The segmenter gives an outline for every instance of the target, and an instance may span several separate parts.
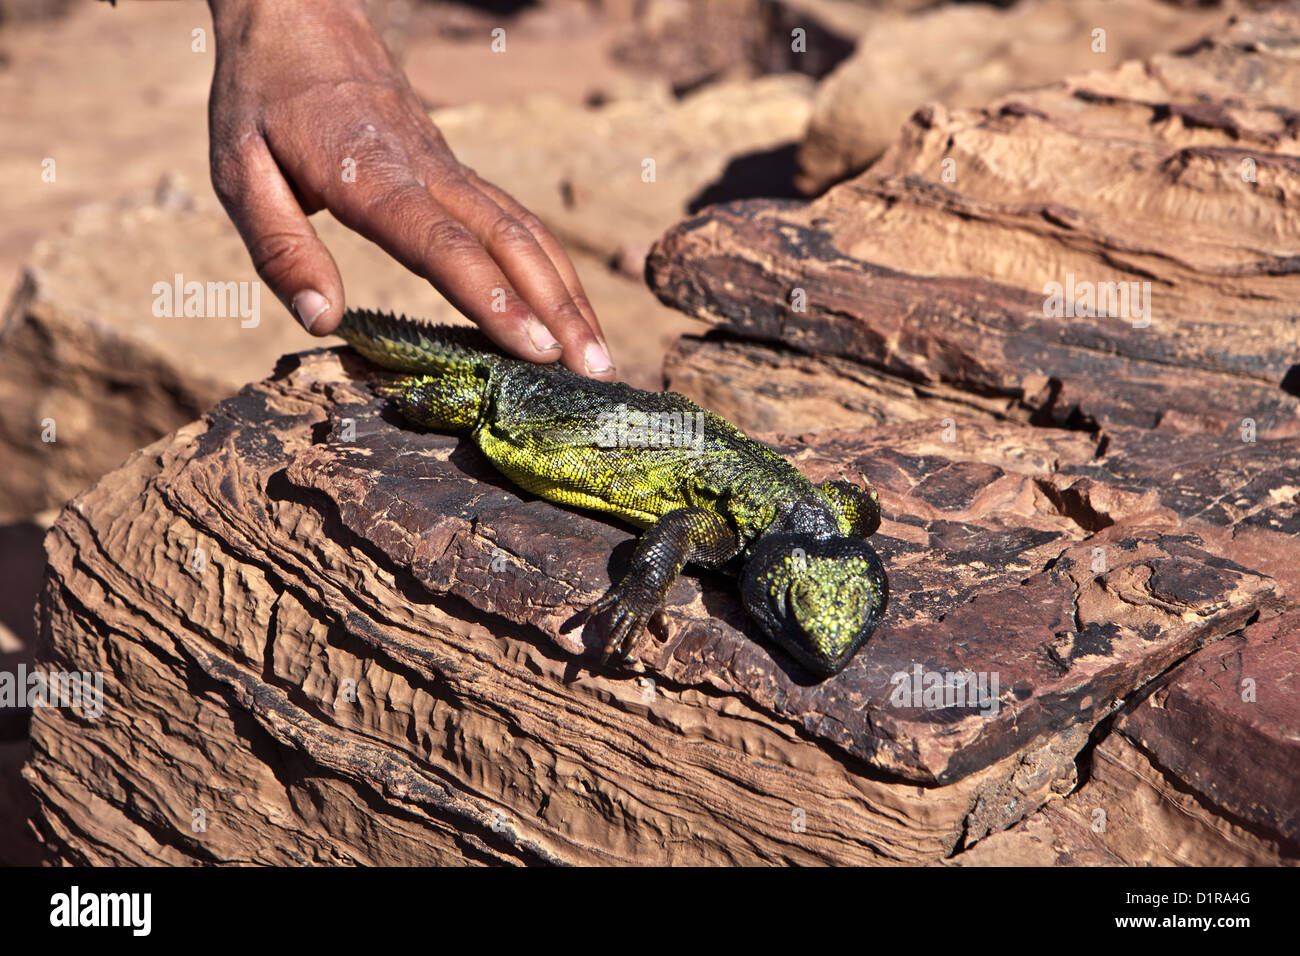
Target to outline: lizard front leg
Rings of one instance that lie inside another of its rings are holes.
[[[738,536],[727,520],[717,513],[698,507],[685,507],[666,513],[643,533],[635,550],[630,569],[621,581],[590,608],[593,615],[612,609],[611,629],[602,654],[603,663],[615,652],[624,657],[653,614],[662,607],[672,583],[688,561],[707,566],[719,565],[734,556],[741,548]]]

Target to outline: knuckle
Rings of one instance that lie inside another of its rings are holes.
[[[546,234],[547,230],[545,226],[537,216],[530,212],[525,211],[516,217],[516,221],[533,236],[541,236]]]
[[[587,326],[584,318],[575,303],[569,298],[554,304],[550,310],[550,314],[558,321],[569,327],[577,327],[585,330]]]
[[[533,241],[533,236],[530,230],[520,221],[509,215],[500,215],[489,227],[488,232],[489,242],[494,246],[510,246],[531,245]]]
[[[289,272],[302,258],[304,250],[311,244],[311,238],[300,234],[290,233],[273,233],[258,237],[248,247],[255,268],[259,275],[274,285],[277,281],[286,277]]]
[[[326,203],[332,214],[348,227],[370,237],[398,234],[415,238],[422,237],[429,198],[421,187],[407,176],[387,170],[371,172],[359,189],[335,187],[325,195]]]
[[[474,250],[480,244],[463,224],[451,218],[436,218],[425,227],[426,246],[443,255],[454,255]]]

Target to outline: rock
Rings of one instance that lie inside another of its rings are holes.
[[[1283,437],[1300,435],[1299,331],[1293,319],[1300,286],[1289,225],[1298,214],[1297,147],[1290,106],[1300,89],[1300,69],[1286,51],[1300,32],[1295,12],[1276,11],[1245,19],[1196,49],[1002,98],[983,110],[950,113],[937,106],[916,112],[898,142],[868,172],[810,204],[753,200],[714,207],[673,228],[651,251],[647,274],[660,299],[709,323],[718,336],[689,346],[691,367],[723,367],[729,360],[719,335],[830,361],[817,384],[801,358],[781,357],[765,376],[769,393],[801,392],[789,429],[920,417],[899,395],[938,396],[946,409],[960,402],[980,416],[1091,430],[1125,426],[1181,432]],[[711,395],[731,407],[745,407],[749,382],[714,382]],[[1104,315],[1087,314],[1088,295],[1108,299]],[[687,359],[670,358],[674,388]],[[763,402],[740,425],[759,427]]]
[[[47,19],[53,19],[64,15],[70,5],[70,0],[0,0],[0,25],[13,21]]]
[[[1295,865],[1300,852],[1293,842],[1272,838],[1189,792],[1180,778],[1165,773],[1124,735],[1110,734],[1091,752],[1089,780],[1079,791],[1051,802],[1026,820],[985,840],[953,858],[952,863],[964,866],[1054,865],[1193,866],[1262,866]]]
[[[1110,734],[1094,749],[1090,784],[1046,811],[1068,825],[1088,827],[1098,841],[1128,865],[1190,866],[1294,865],[1300,858],[1300,848],[1291,842],[1268,838],[1255,828],[1245,826],[1229,812],[1190,793],[1176,775],[1166,774],[1122,734]]]
[[[1017,403],[1008,397],[983,395],[938,382],[909,381],[851,359],[828,355],[811,355],[754,340],[684,335],[668,349],[663,373],[669,386],[725,417],[755,431],[806,431],[888,424],[947,417],[980,418],[992,423],[1019,416]]]
[[[650,0],[634,7],[632,21],[621,30],[609,50],[613,59],[625,67],[668,80],[674,91],[687,91],[723,77],[750,77],[774,73],[797,72],[819,79],[851,54],[857,37],[881,14],[880,5],[832,0]],[[797,39],[792,31],[802,29]]]
[[[1294,798],[1300,763],[1300,717],[1297,713],[1295,682],[1300,680],[1295,637],[1300,631],[1300,612],[1294,612],[1253,626],[1197,653],[1146,693],[1142,703],[1124,714],[1116,723],[1116,731],[1204,803],[1215,807],[1236,826],[1278,843],[1293,855],[1300,855],[1300,811]]]
[[[1294,219],[1295,134],[1288,116],[1300,74],[1286,53],[1300,32],[1293,10],[1245,16],[1213,40],[1185,52],[1004,97],[980,112],[920,111],[872,170],[810,205],[750,202],[707,211],[671,231],[651,253],[649,275],[662,299],[707,321],[713,332],[681,340],[665,361],[669,384],[748,427],[802,431],[815,444],[831,429],[948,428],[954,440],[1013,421],[1069,428],[1096,441],[1094,461],[1070,454],[1053,457],[1037,488],[1098,542],[1112,541],[1118,527],[1168,517],[1223,547],[1224,559],[1269,575],[1292,609],[1300,589],[1290,552],[1300,527],[1300,458],[1296,453],[1295,281],[1284,224]],[[1225,642],[1205,647],[1117,706],[1113,727],[1099,727],[1100,744],[1079,755],[1086,777],[1081,788],[979,842],[966,841],[950,861],[963,864],[1160,865],[1270,864],[1299,858],[1293,803],[1295,719],[1289,708],[1295,611],[1250,622]],[[1045,315],[1046,282],[1149,281],[1158,291],[1150,322]],[[800,289],[808,311],[791,308]],[[947,158],[957,176],[944,181]]]
[[[1300,628],[1300,613],[1293,609],[1281,616],[1256,623],[1194,654],[1144,689],[1114,720],[1114,730],[1092,751],[1085,785],[1062,799],[1050,801],[1033,815],[954,858],[959,865],[1177,865],[1182,866],[1275,865],[1300,859],[1294,791],[1299,735],[1294,711],[1295,635]],[[1287,568],[1289,593],[1295,595],[1295,565]]]
[[[537,96],[503,106],[468,106],[436,111],[431,115],[460,161],[507,191],[546,223],[569,248],[584,251],[608,263],[633,243],[647,246],[709,194],[729,198],[727,174],[738,175],[730,164],[739,157],[785,150],[790,159],[760,180],[747,182],[741,195],[769,195],[791,190],[793,145],[803,133],[811,108],[812,83],[806,76],[786,75],[709,85],[679,101],[617,100],[594,110],[572,106],[553,96]],[[769,163],[758,164],[766,174]]]
[[[1126,862],[1107,848],[1086,823],[1061,813],[1058,802],[1052,801],[1032,815],[1008,829],[991,835],[948,861],[949,865],[967,867],[1119,866]]]
[[[890,570],[894,596],[886,622],[842,676],[814,684],[781,652],[756,641],[727,578],[686,576],[673,587],[664,623],[641,642],[634,667],[600,667],[580,611],[606,589],[630,548],[631,530],[519,494],[462,441],[400,428],[363,387],[361,363],[338,350],[287,357],[272,378],[249,386],[197,422],[141,451],[63,510],[47,541],[50,562],[41,607],[41,667],[104,673],[107,701],[98,720],[68,709],[35,708],[28,776],[39,803],[38,832],[62,862],[599,862],[696,863],[936,861],[1010,826],[1075,785],[1075,761],[1096,725],[1178,660],[1294,602],[1274,578],[1243,560],[1269,549],[1279,564],[1296,563],[1295,501],[1278,492],[1294,464],[1293,444],[1263,439],[1229,457],[1193,437],[1119,431],[1105,450],[1086,435],[1011,423],[929,421],[772,440],[813,478],[866,475],[880,490],[886,519],[875,540]],[[903,701],[900,692],[967,672],[985,677],[980,701]],[[1255,517],[1248,530],[1214,520],[1225,501]]]
[[[1218,3],[1202,4],[1191,10],[1158,0],[1031,0],[1001,8],[979,4],[941,4],[913,15],[880,17],[859,35],[855,54],[837,67],[818,89],[812,121],[799,151],[799,188],[813,194],[868,167],[893,142],[907,117],[923,104],[936,101],[950,108],[980,107],[1002,94],[1053,82],[1072,73],[1111,70],[1123,62],[1188,45],[1224,22],[1229,14]]]

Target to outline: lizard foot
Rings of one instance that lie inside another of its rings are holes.
[[[648,622],[661,608],[662,602],[646,596],[626,593],[620,588],[615,588],[589,607],[589,613],[594,616],[610,611],[610,630],[603,647],[601,663],[608,663],[613,656],[625,660]]]

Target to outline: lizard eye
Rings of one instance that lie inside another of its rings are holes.
[[[761,624],[767,635],[820,676],[830,676],[842,670],[875,628],[887,605],[888,585],[883,566],[873,549],[863,541],[840,536],[816,539],[790,532],[766,535],[751,552],[741,589],[746,609]]]

